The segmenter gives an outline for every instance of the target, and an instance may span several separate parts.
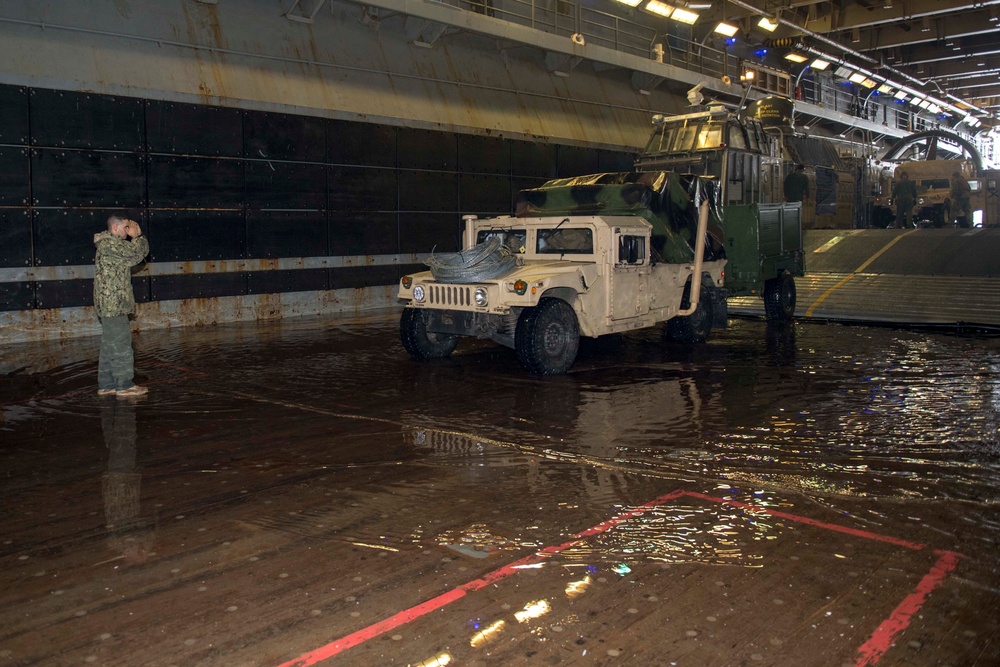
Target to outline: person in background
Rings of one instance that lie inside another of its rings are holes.
[[[98,371],[98,394],[122,397],[134,397],[146,394],[149,389],[134,384],[134,358],[129,316],[135,312],[135,299],[131,281],[131,268],[140,263],[149,251],[149,245],[137,222],[113,214],[107,221],[107,230],[94,235],[94,242],[96,246],[94,288],[94,306],[101,323],[102,331]]]
[[[896,206],[896,210],[895,228],[909,228],[912,224],[913,207],[915,203],[917,193],[915,183],[909,180],[907,171],[900,171],[899,178],[894,184],[892,190],[892,196]]]
[[[951,201],[952,213],[958,227],[970,227],[971,208],[970,204],[971,190],[967,180],[962,176],[960,172],[956,171],[952,174],[951,185]]]
[[[794,170],[787,175],[783,183],[784,196],[787,202],[802,202],[809,195],[809,184],[808,179],[804,171],[804,165],[798,164]]]

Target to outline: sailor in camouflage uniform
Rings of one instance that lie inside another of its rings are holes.
[[[102,326],[102,334],[98,373],[99,395],[142,396],[148,389],[134,384],[133,354],[129,315],[135,312],[135,301],[131,280],[131,268],[140,263],[150,250],[137,222],[117,216],[110,216],[107,222],[108,230],[94,235],[94,242],[97,248],[95,260],[94,305]]]

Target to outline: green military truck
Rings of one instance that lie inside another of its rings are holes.
[[[794,314],[796,296],[794,278],[804,275],[804,256],[802,248],[802,203],[782,203],[783,174],[792,168],[791,162],[783,156],[783,135],[773,130],[766,130],[760,121],[715,106],[707,111],[675,116],[653,116],[654,131],[636,165],[638,171],[670,170],[702,175],[717,182],[720,187],[721,230],[727,259],[726,288],[730,296],[757,295],[763,299],[767,319],[773,321],[789,320]]]

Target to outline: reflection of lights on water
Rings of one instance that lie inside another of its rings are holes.
[[[576,581],[569,582],[566,587],[565,593],[568,598],[573,599],[579,597],[585,593],[591,584],[591,579],[589,575],[586,575],[583,579]]]
[[[544,563],[534,563],[532,564],[528,564],[512,566],[512,569],[540,569],[544,567]]]
[[[445,651],[435,656],[434,656],[423,661],[412,665],[409,667],[443,667],[451,662],[451,655]]]
[[[494,639],[502,630],[507,623],[503,620],[498,620],[473,635],[470,640],[470,645],[475,648],[479,648]]]
[[[527,604],[522,610],[513,614],[519,623],[523,623],[529,620],[542,616],[550,611],[550,606],[547,600],[538,600]]]
[[[350,543],[356,546],[369,548],[388,551],[393,552],[397,552],[400,550],[397,548],[391,547],[384,545],[382,545],[360,542],[355,541]]]

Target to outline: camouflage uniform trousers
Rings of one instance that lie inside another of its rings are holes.
[[[132,335],[127,314],[110,317],[101,317],[102,333],[98,372],[98,385],[101,390],[119,390],[127,389],[133,386],[134,368],[134,355],[132,347]]]

